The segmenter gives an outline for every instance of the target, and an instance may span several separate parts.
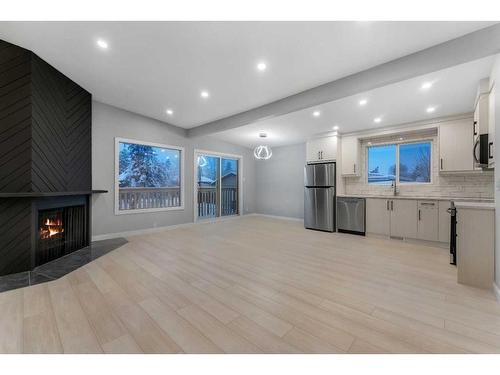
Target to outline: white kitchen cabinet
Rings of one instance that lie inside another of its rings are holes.
[[[341,138],[341,172],[342,176],[360,176],[360,148],[359,141],[358,137],[354,136],[347,136]]]
[[[476,204],[457,202],[457,278],[459,283],[481,288],[491,289],[494,278],[494,264],[495,260],[494,256],[495,240],[495,216],[494,205],[490,204]]]
[[[450,205],[450,201],[424,200],[392,198],[388,197],[387,199],[381,198],[366,198],[366,233],[409,239],[417,239],[431,241],[449,242],[450,228],[450,216],[447,211]]]
[[[474,130],[475,136],[481,134],[487,134],[489,129],[489,104],[490,82],[489,78],[485,78],[480,81],[476,98],[475,102],[474,117],[475,124]]]
[[[311,140],[306,143],[306,154],[307,162],[335,161],[337,158],[337,136],[318,138]]]
[[[389,200],[385,199],[373,198],[366,198],[366,232],[368,233],[389,236],[390,234],[390,219]]]
[[[450,227],[451,219],[450,215],[447,210],[451,207],[451,201],[439,201],[438,206],[438,241],[443,242],[450,243],[450,232],[451,228]]]
[[[438,201],[418,201],[417,236],[418,239],[430,241],[438,241]]]
[[[417,238],[417,200],[401,199],[391,199],[390,204],[391,217],[390,224],[390,234],[392,237],[409,238]]]
[[[473,153],[473,142],[474,138],[473,133],[474,125],[472,120],[468,119],[449,121],[441,123],[439,127],[439,168],[440,172],[468,172],[474,170]]]

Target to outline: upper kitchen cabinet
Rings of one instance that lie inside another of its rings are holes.
[[[489,130],[489,78],[481,79],[479,86],[475,102],[474,119],[474,138],[481,134],[488,134]]]
[[[470,172],[474,170],[473,152],[474,130],[474,125],[472,119],[463,119],[444,122],[439,125],[439,172]]]
[[[337,157],[337,136],[326,137],[313,139],[308,141],[306,145],[306,154],[307,162],[319,162],[336,161]]]
[[[341,172],[342,176],[360,176],[360,148],[359,141],[358,137],[354,136],[347,136],[341,138]]]

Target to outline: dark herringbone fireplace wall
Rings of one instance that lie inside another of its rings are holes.
[[[82,191],[91,189],[91,94],[86,91],[33,53],[22,48],[0,40],[0,192],[49,192]]]
[[[91,191],[91,111],[92,95],[32,52],[4,41],[0,40],[0,275],[28,270],[33,266],[33,245],[35,228],[34,211],[37,202],[45,196],[55,196],[63,194],[86,195]]]

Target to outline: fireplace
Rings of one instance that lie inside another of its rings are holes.
[[[96,191],[92,189],[91,160],[91,149],[92,95],[83,88],[32,52],[21,47],[0,40],[0,95],[2,102],[0,121],[0,276],[32,271],[43,264],[89,246],[91,233],[89,200]]]
[[[88,219],[86,205],[72,205],[74,206],[61,207],[38,210],[38,229],[35,253],[35,267],[76,251],[89,245],[88,236]]]

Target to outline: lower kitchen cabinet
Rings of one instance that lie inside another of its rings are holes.
[[[419,239],[429,241],[449,242],[450,221],[450,217],[446,210],[451,202],[447,201],[440,202],[431,200],[419,201],[412,199],[398,199],[366,198],[366,233],[409,239]],[[442,230],[445,233],[441,236]]]
[[[418,209],[417,232],[417,238],[422,240],[433,241],[438,241],[438,201],[418,201]]]
[[[373,198],[366,198],[366,232],[369,233],[390,236],[390,221],[389,200],[385,199]]]
[[[494,268],[495,258],[494,254],[495,242],[495,213],[494,208],[467,207],[467,204],[456,203],[457,211],[457,278],[459,283],[481,288],[491,289],[494,278]]]
[[[392,237],[411,238],[417,238],[417,201],[406,199],[394,199],[390,200],[391,207],[390,234]]]

